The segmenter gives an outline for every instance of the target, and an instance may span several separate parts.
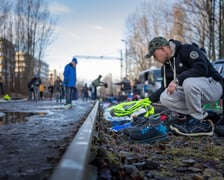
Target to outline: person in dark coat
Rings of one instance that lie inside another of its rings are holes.
[[[59,102],[62,103],[63,93],[64,89],[63,91],[64,87],[63,89],[63,83],[60,77],[58,76],[56,80],[55,81],[54,85],[54,89],[56,97],[56,102],[59,103]]]
[[[1,76],[0,79],[0,84],[1,94],[4,95],[4,91],[3,80]]]
[[[214,102],[220,99],[223,93],[222,78],[209,61],[205,55],[199,48],[192,44],[182,44],[181,42],[172,39],[168,41],[162,37],[155,37],[149,42],[147,58],[154,57],[155,61],[162,63],[162,75],[163,79],[161,88],[157,90],[154,94],[149,97],[152,102],[158,101],[172,111],[176,113],[175,118],[179,122],[175,121],[168,127],[172,130],[179,134],[188,136],[207,135],[213,135],[214,125],[210,120],[206,120],[208,113],[202,109],[203,104]]]
[[[105,84],[105,83],[101,81],[102,75],[99,75],[92,83],[93,88],[92,91],[93,95],[92,93],[92,100],[96,100],[98,95],[97,94],[97,87],[102,86],[106,85]]]
[[[50,82],[48,86],[48,91],[50,95],[50,100],[52,100],[54,89],[54,87]]]

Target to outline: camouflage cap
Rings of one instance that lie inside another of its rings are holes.
[[[154,54],[155,50],[162,46],[168,45],[169,44],[167,40],[165,38],[161,37],[156,37],[152,39],[149,43],[148,50],[148,54],[144,57],[149,58]]]

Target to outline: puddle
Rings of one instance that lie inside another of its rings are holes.
[[[28,120],[28,117],[35,115],[39,115],[42,116],[46,114],[46,113],[41,112],[37,113],[29,112],[1,112],[0,115],[0,126],[5,125],[12,123],[15,123],[24,122]]]

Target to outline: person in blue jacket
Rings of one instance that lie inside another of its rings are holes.
[[[64,74],[64,80],[63,84],[64,82],[65,92],[65,106],[72,106],[72,98],[74,90],[74,89],[76,86],[76,66],[78,62],[76,57],[73,57],[72,61],[68,64],[65,66],[63,76]]]

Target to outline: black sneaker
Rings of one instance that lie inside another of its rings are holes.
[[[124,134],[129,135],[132,133],[138,132],[145,128],[149,126],[156,126],[160,124],[161,124],[161,122],[159,114],[154,114],[156,115],[152,115],[147,118],[145,117],[139,117],[133,121],[132,126],[133,127],[129,127],[125,129],[124,130]]]
[[[166,127],[170,130],[170,125],[175,124],[181,124],[186,123],[184,122],[188,120],[188,116],[183,114],[178,113],[173,111],[167,110],[168,111],[163,112],[160,117]]]
[[[133,117],[132,126],[135,127],[142,127],[147,124],[148,120],[148,118],[139,116],[134,118]]]
[[[207,111],[208,115],[205,119],[209,119],[216,125],[214,126],[224,125],[224,119],[222,113],[213,111],[209,110],[211,111]]]
[[[224,136],[224,125],[219,125],[215,127],[215,133],[219,136]]]
[[[159,141],[167,139],[167,130],[163,124],[159,124],[161,125],[153,126],[149,126],[142,129],[136,130],[129,133],[129,139],[131,142],[142,143],[151,143],[157,141]]]
[[[174,132],[175,133],[182,135],[189,136],[200,136],[205,135],[212,136],[214,133],[214,125],[212,121],[208,120],[200,120],[192,118],[192,119],[187,120],[181,123],[174,123],[170,125],[170,130]]]

